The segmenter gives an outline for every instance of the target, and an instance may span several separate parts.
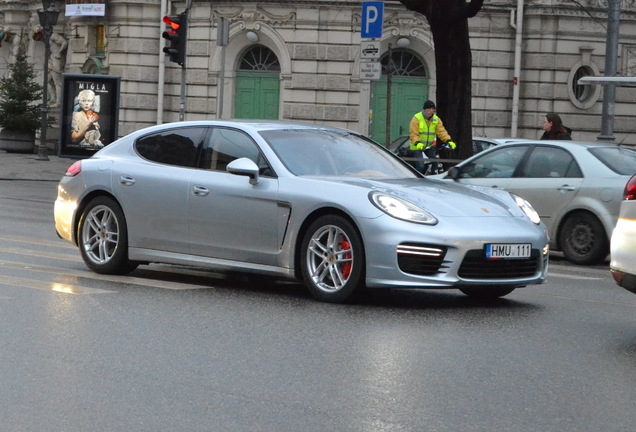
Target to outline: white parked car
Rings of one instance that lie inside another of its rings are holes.
[[[549,230],[551,250],[561,251],[570,262],[582,265],[597,264],[604,261],[609,253],[610,236],[617,222],[625,184],[636,171],[636,151],[622,146],[602,142],[589,143],[566,141],[546,141],[526,140],[501,144],[479,153],[453,167],[448,173],[430,177],[465,184],[505,190],[528,200],[537,211]]]
[[[630,179],[625,187],[623,200],[621,204],[618,222],[613,232],[611,239],[611,254],[610,269],[615,280],[618,285],[636,294],[636,175]]]

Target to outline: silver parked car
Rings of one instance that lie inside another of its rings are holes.
[[[344,302],[363,287],[432,288],[456,288],[469,295],[483,298],[502,297],[518,287],[544,282],[548,263],[547,231],[528,202],[507,192],[468,187],[425,179],[390,151],[359,134],[340,129],[273,122],[201,121],[166,124],[139,130],[105,147],[88,159],[74,162],[59,184],[55,210],[56,231],[61,238],[78,246],[85,264],[97,273],[124,274],[141,264],[157,262],[275,275],[303,280],[313,296],[328,302]]]
[[[549,230],[551,250],[561,250],[568,260],[577,264],[594,264],[603,261],[609,253],[609,238],[617,221],[625,183],[636,170],[636,151],[609,143],[584,143],[568,141],[532,141],[531,140],[499,145],[463,161],[447,173],[436,177],[464,184],[476,185],[509,191],[526,199],[534,206]]]
[[[610,256],[611,254],[610,266],[611,272],[617,284],[622,287],[636,294],[636,175],[629,180],[624,189],[623,200],[620,207],[619,219],[611,237],[611,241]]]

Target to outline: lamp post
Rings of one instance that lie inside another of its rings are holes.
[[[53,31],[53,27],[57,23],[59,12],[55,7],[52,0],[42,0],[43,10],[38,12],[38,16],[40,24],[43,30],[43,40],[45,45],[45,49],[43,73],[43,111],[41,117],[40,144],[38,146],[38,152],[36,160],[49,161],[46,139],[48,124],[48,67],[50,55],[50,39]]]
[[[620,0],[608,0],[608,21],[606,45],[605,66],[604,77],[615,77],[617,74],[617,67],[618,47],[621,2]],[[613,142],[616,90],[616,86],[612,83],[604,85],[601,125],[601,134],[596,138],[599,140]]]

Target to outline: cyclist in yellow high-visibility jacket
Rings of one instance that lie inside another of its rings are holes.
[[[456,149],[456,144],[452,141],[451,137],[445,128],[441,119],[435,113],[436,106],[433,101],[427,100],[423,106],[423,110],[415,114],[410,123],[409,129],[410,143],[410,150],[414,152],[414,157],[419,158],[423,158],[423,153],[430,158],[435,157],[436,150],[435,147],[438,143],[437,138],[451,149]],[[424,163],[417,162],[415,168],[422,172],[424,168]]]

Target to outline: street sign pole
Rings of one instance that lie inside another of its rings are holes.
[[[380,61],[372,62],[380,59],[380,40],[382,37],[384,3],[380,1],[362,2],[361,27],[361,39],[371,39],[371,41],[362,41],[361,46],[360,62],[361,68],[360,78],[364,79],[377,80],[381,79],[382,68]],[[368,118],[372,119],[372,114],[370,110]],[[361,60],[373,60],[370,62],[365,62]],[[386,111],[390,109],[390,104]],[[389,116],[389,111],[386,115]],[[386,144],[388,146],[388,139]]]
[[[388,147],[390,143],[391,131],[391,112],[392,108],[391,106],[392,88],[391,90],[392,82],[392,77],[394,68],[392,56],[392,51],[391,44],[389,44],[388,47],[387,78],[387,93],[386,116],[385,146]]]

